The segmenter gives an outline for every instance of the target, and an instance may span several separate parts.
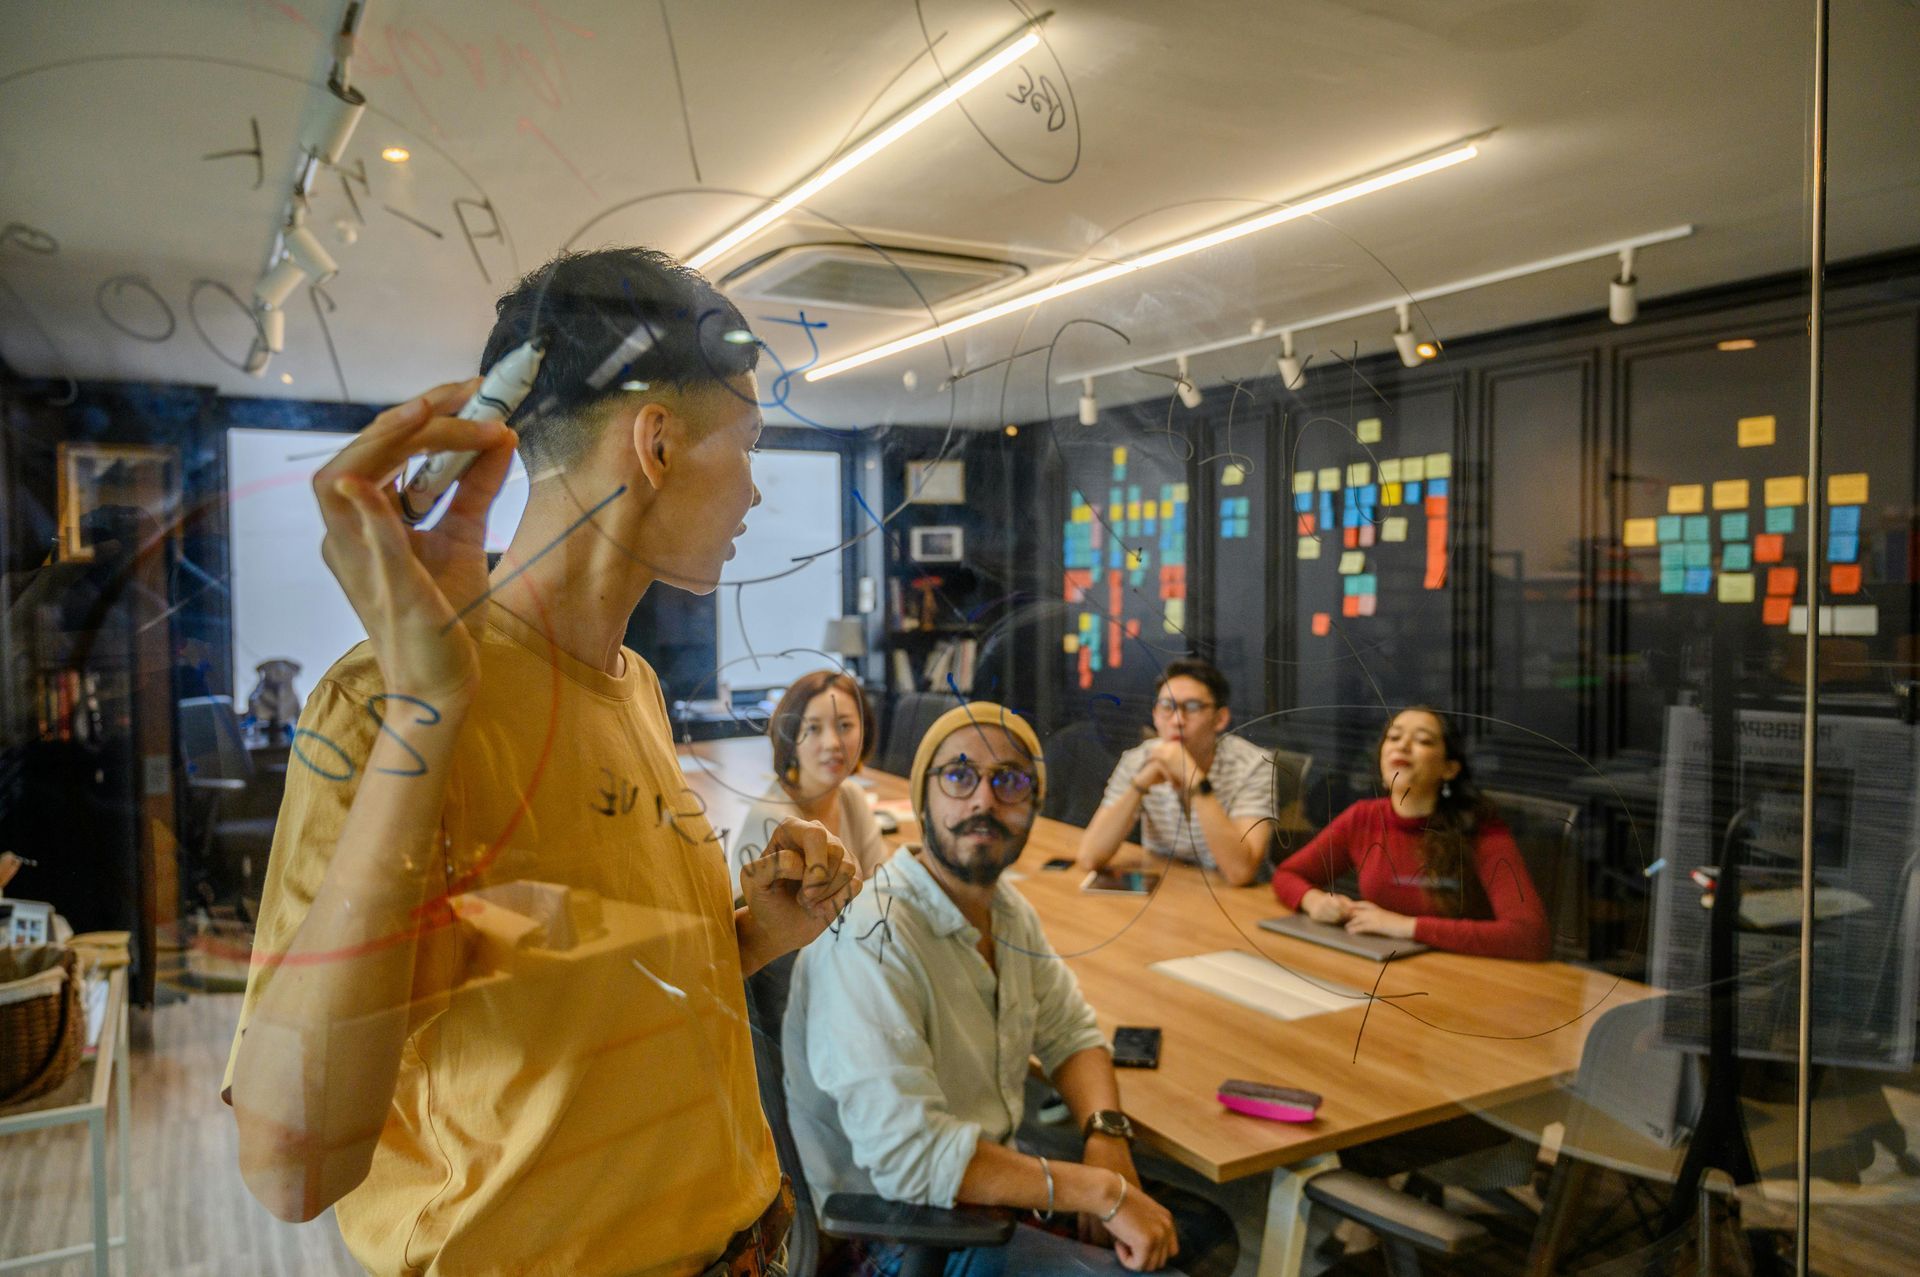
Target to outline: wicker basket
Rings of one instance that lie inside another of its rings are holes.
[[[85,1043],[86,1023],[76,954],[64,946],[0,948],[0,1106],[22,1102],[57,1088],[78,1068]]]

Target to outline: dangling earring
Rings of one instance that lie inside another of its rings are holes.
[[[1451,797],[1452,791],[1450,782],[1444,781],[1441,787],[1441,794],[1443,798]]]

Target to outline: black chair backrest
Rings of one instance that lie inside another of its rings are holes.
[[[1099,807],[1109,778],[1122,752],[1110,745],[1099,723],[1084,721],[1070,724],[1052,735],[1045,743],[1048,780],[1042,815],[1075,825],[1085,826]]]
[[[950,691],[910,692],[897,694],[890,711],[882,745],[873,758],[873,765],[879,770],[901,776],[909,774],[914,755],[925,732],[939,716],[958,703]]]
[[[1563,960],[1583,960],[1587,957],[1586,870],[1580,851],[1578,820],[1582,805],[1558,800],[1487,789],[1483,792],[1509,827],[1546,913],[1553,937],[1552,957]]]
[[[253,775],[252,760],[242,741],[230,696],[216,695],[185,698],[178,702],[176,715],[181,753],[192,775],[206,779],[247,780]]]
[[[746,996],[761,1103],[774,1139],[778,1163],[791,1182],[795,1196],[795,1216],[788,1239],[788,1277],[814,1277],[819,1263],[819,1238],[817,1218],[790,1125],[784,1084],[783,1025],[797,954],[789,952],[767,964],[746,980]]]

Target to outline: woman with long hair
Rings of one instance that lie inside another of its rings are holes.
[[[1398,712],[1381,736],[1375,755],[1386,796],[1355,802],[1275,871],[1272,888],[1282,903],[1323,923],[1344,925],[1348,932],[1407,938],[1436,949],[1512,959],[1545,960],[1550,952],[1550,933],[1544,908],[1508,828],[1471,782],[1456,732],[1441,713],[1423,705]],[[1358,874],[1359,900],[1328,890],[1349,868]]]
[[[859,786],[845,784],[873,752],[875,716],[857,681],[841,670],[823,669],[805,674],[786,689],[769,722],[775,781],[751,808],[728,852],[728,870],[737,890],[741,865],[756,858],[782,821],[789,818],[817,821],[839,840],[860,865],[863,879],[891,854]]]

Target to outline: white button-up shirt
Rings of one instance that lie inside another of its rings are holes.
[[[976,949],[981,936],[907,847],[894,855],[848,908],[837,933],[824,934],[801,953],[783,1028],[790,1123],[816,1206],[834,1192],[874,1193],[894,1201],[951,1207],[979,1140],[1008,1143],[1021,1120],[1030,1056],[1050,1075],[1073,1054],[1107,1044],[1068,967],[1048,945],[1033,907],[1003,881],[994,891],[992,912],[997,974]]]

